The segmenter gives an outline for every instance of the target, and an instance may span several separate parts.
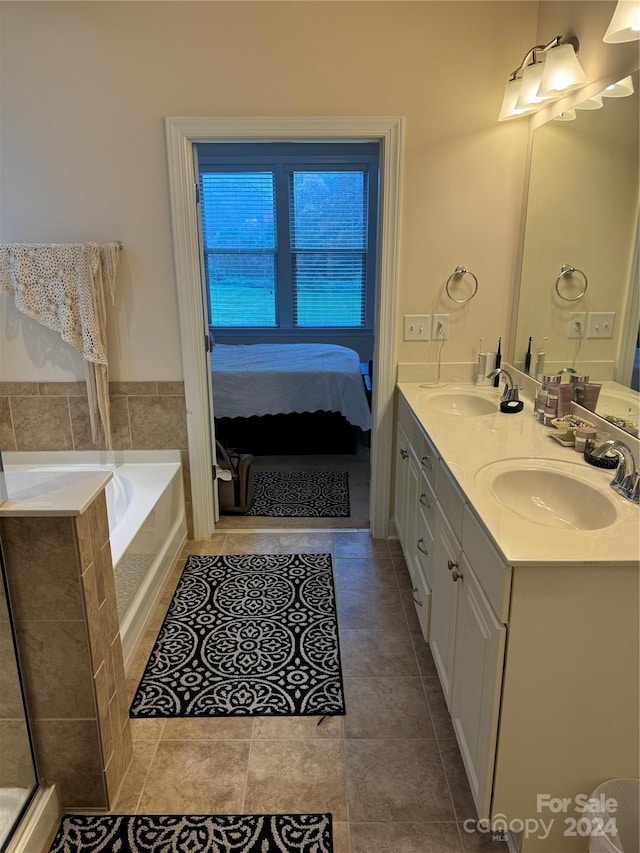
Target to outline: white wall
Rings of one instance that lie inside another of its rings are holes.
[[[442,355],[445,361],[473,361],[479,336],[487,342],[508,332],[520,223],[528,131],[526,122],[496,123],[506,77],[536,39],[538,2],[59,2],[0,3],[0,242],[125,241],[116,304],[108,327],[112,380],[182,379],[170,226],[163,119],[167,115],[253,116],[358,115],[404,116],[405,126],[398,313],[399,335],[403,313],[449,312],[452,332]],[[17,313],[6,298],[0,296],[0,381],[82,379],[82,362],[51,334]],[[444,282],[459,263],[474,271],[480,282],[477,298],[463,309],[443,297]],[[436,343],[400,343],[394,361],[436,361]]]

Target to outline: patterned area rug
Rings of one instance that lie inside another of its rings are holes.
[[[189,556],[186,565],[132,703],[130,717],[172,717],[340,715],[345,713],[331,558],[330,554],[300,554],[296,555]]]
[[[95,853],[109,851],[135,853],[227,853],[333,853],[331,814],[298,814],[292,815],[181,816],[177,815],[109,815],[91,816],[65,815],[50,849],[50,853]]]
[[[348,472],[293,472],[256,472],[254,476],[255,489],[253,505],[245,514],[249,516],[287,517],[348,517],[350,513]]]

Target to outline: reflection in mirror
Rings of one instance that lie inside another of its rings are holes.
[[[566,366],[602,385],[596,409],[599,415],[623,422],[632,433],[640,420],[639,369],[640,365],[638,235],[639,173],[639,89],[637,73],[534,130],[513,364],[523,369],[530,336],[532,340],[531,375],[555,373]]]

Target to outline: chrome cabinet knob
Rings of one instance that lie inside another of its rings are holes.
[[[453,570],[454,568],[458,568],[458,564],[452,561],[453,560],[448,560],[447,563],[447,567],[449,571]]]

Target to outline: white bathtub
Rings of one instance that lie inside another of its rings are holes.
[[[120,451],[116,452],[84,451],[73,452],[56,451],[52,452],[9,452],[2,454],[6,470],[20,469],[59,472],[76,472],[84,470],[106,470],[114,475],[105,488],[122,647],[126,666],[133,654],[168,573],[186,538],[186,525],[180,451]]]

